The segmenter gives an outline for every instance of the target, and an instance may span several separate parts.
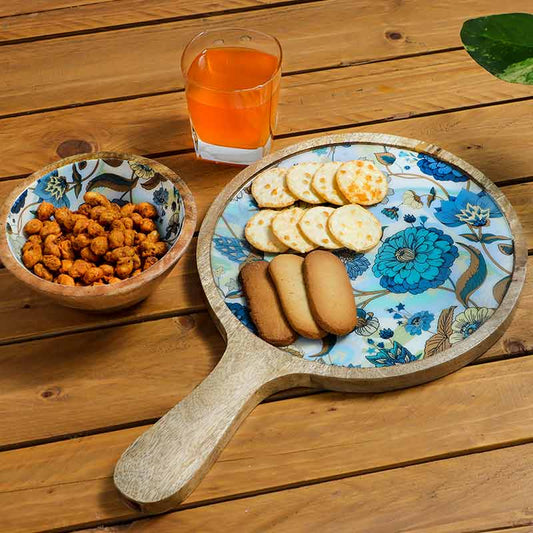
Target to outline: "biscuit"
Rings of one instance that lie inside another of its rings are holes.
[[[374,166],[372,162],[356,160],[344,162],[338,169],[335,177],[337,185],[344,196],[352,203],[362,205],[372,205],[378,203],[386,196],[388,188],[387,180],[383,173]]]
[[[304,235],[312,242],[318,246],[328,249],[338,249],[344,246],[337,240],[330,231],[328,225],[329,216],[335,211],[335,208],[324,206],[317,206],[305,211],[299,222],[299,226]]]
[[[325,336],[326,332],[317,325],[310,310],[307,294],[303,278],[303,266],[304,260],[302,257],[292,254],[283,254],[275,257],[270,263],[269,268],[269,272],[276,288],[283,310],[288,321],[294,330],[301,335],[307,338],[314,339],[319,339]]]
[[[357,319],[355,301],[347,272],[342,261],[330,252],[318,250],[312,252],[305,257],[303,268],[304,279],[311,311],[318,325],[327,332],[339,335],[346,335],[354,329]]]
[[[375,216],[368,210],[358,205],[353,204],[337,208],[331,215],[328,220],[328,227],[334,237],[345,247],[358,252],[364,252],[370,250],[379,243],[382,233],[382,229],[381,224]]]
[[[321,165],[314,175],[312,182],[312,187],[315,192],[324,198],[324,200],[335,205],[345,205],[350,203],[341,192],[336,182],[336,173],[342,163],[331,161]]]
[[[321,165],[323,163],[315,162],[304,162],[296,164],[288,169],[286,179],[287,185],[291,193],[296,197],[301,200],[311,204],[319,204],[324,203],[324,199],[312,189],[311,184],[315,173]]]
[[[245,238],[250,244],[259,250],[272,253],[282,253],[287,251],[287,247],[274,235],[271,225],[272,221],[279,213],[278,211],[264,209],[258,212],[248,220],[245,229]]]
[[[290,326],[283,313],[280,301],[277,295],[274,284],[268,272],[268,262],[263,261],[245,263],[240,272],[240,278],[243,286],[243,290],[247,301],[251,318],[257,329],[259,336],[266,341],[276,346],[286,346],[294,342],[297,338],[297,334]]]
[[[272,230],[274,234],[283,244],[300,253],[305,253],[314,249],[316,245],[306,237],[300,229],[298,223],[305,211],[304,209],[297,207],[291,207],[280,212],[272,219]]]
[[[257,176],[252,183],[251,192],[259,207],[281,208],[290,206],[298,199],[292,194],[287,187],[286,180],[286,169],[282,168],[270,168]]]

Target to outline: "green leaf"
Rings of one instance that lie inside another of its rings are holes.
[[[90,191],[98,187],[102,187],[121,192],[125,192],[134,188],[137,182],[138,178],[132,180],[115,174],[108,173],[104,173],[92,179],[87,186],[86,190]]]
[[[526,13],[510,13],[506,14],[494,15],[467,20],[463,25],[461,32],[461,39],[466,50],[475,61],[493,75],[505,81],[529,85],[533,85],[533,15]]]

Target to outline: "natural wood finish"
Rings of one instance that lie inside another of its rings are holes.
[[[0,446],[120,425],[161,416],[167,409],[186,394],[211,371],[223,350],[223,342],[206,313],[106,329],[2,347],[0,349],[1,382],[0,391],[0,410],[4,415],[0,421]]]
[[[318,2],[277,7],[233,15],[229,14],[202,19],[173,22],[164,24],[4,46],[0,47],[0,63],[5,65],[4,87],[0,95],[0,115],[8,114],[93,101],[174,90],[183,87],[177,59],[188,40],[198,32],[206,29],[234,25],[272,33],[280,38],[284,54],[283,70],[288,72],[365,62],[411,54],[416,54],[460,46],[459,31],[465,19],[490,13],[507,11],[506,6],[496,6],[492,0],[474,0],[431,2],[420,0],[399,3],[394,0],[379,0],[369,3],[365,0],[326,0]],[[530,5],[529,0],[514,0],[513,7],[516,11],[527,11]],[[45,66],[36,75],[35,65]],[[62,87],[58,92],[58,79]]]
[[[211,471],[186,504],[206,504],[212,501],[304,484],[317,480],[352,475],[517,443],[530,438],[533,428],[533,358],[522,359],[466,368],[433,384],[381,395],[358,395],[330,393],[259,405],[242,425]],[[111,478],[114,465],[124,447],[144,430],[145,426],[0,453],[0,467],[5,481],[0,484],[0,502],[12,533],[64,527],[76,527],[104,521],[131,518],[137,515],[123,505],[112,485]],[[424,490],[415,490],[412,497],[423,497]]]
[[[360,133],[329,136],[297,144],[269,156],[242,171],[223,190],[212,204],[204,219],[198,238],[197,261],[200,278],[215,321],[228,343],[225,353],[212,375],[180,403],[172,409],[128,448],[117,463],[114,475],[115,485],[124,497],[139,509],[148,512],[158,512],[176,506],[192,492],[209,469],[242,421],[267,394],[298,386],[314,386],[336,390],[358,392],[378,392],[412,386],[439,378],[462,367],[484,353],[505,331],[523,286],[527,259],[527,250],[518,217],[501,191],[477,169],[448,152],[422,141],[379,134]],[[346,368],[293,358],[259,338],[242,325],[227,307],[213,278],[210,255],[214,230],[221,214],[234,195],[259,172],[282,159],[313,148],[348,142],[393,146],[429,153],[457,167],[470,176],[488,192],[508,221],[514,240],[514,267],[509,287],[498,308],[484,326],[460,343],[433,356],[404,365],[382,368]]]
[[[111,1],[93,0],[93,2],[60,2],[68,4],[63,8],[55,6],[52,11],[44,10],[10,17],[3,20],[0,29],[0,42],[41,37],[49,35],[59,35],[105,28],[143,23],[164,22],[168,19],[185,18],[232,10],[274,5],[284,0],[197,0],[193,2],[176,2],[176,0],[151,0],[147,3],[143,0],[117,0]]]
[[[10,0],[0,4],[0,16],[3,17],[24,14],[36,14],[45,11],[66,8],[70,8],[89,4],[110,2],[115,0]]]
[[[10,270],[14,276],[33,290],[59,304],[77,309],[106,312],[124,309],[145,299],[169,273],[179,260],[190,243],[196,226],[196,209],[193,197],[187,185],[172,171],[160,163],[143,157],[113,152],[100,152],[89,155],[78,155],[63,159],[41,169],[17,184],[4,203],[0,212],[0,257],[4,266]],[[180,195],[184,210],[182,226],[177,240],[157,263],[137,276],[123,280],[119,284],[85,287],[71,287],[49,282],[36,276],[18,261],[11,250],[5,229],[11,207],[21,194],[43,176],[61,167],[88,159],[117,159],[136,162],[150,167],[165,179],[172,182]]]
[[[484,71],[463,50],[445,53],[349,67],[289,76],[283,78],[276,135],[286,135],[310,129],[309,116],[313,117],[312,129],[329,128],[380,120],[393,120],[442,110],[496,102],[531,96],[530,87],[502,82]],[[68,150],[86,151],[112,148],[142,155],[193,148],[184,93],[182,92],[10,118],[0,120],[0,140],[4,156],[0,164],[0,176],[18,175],[34,170],[46,162],[51,162]],[[528,114],[520,116],[511,116],[517,123],[509,133],[519,137],[521,121],[529,127]],[[513,164],[525,166],[530,162],[527,157],[521,157]],[[505,143],[491,136],[500,149],[505,150]],[[19,137],[21,131],[25,131],[25,143],[21,144]],[[521,107],[531,106],[531,102],[523,102]],[[516,150],[516,145],[508,148]]]
[[[380,533],[387,531],[431,532],[436,533],[479,532],[480,528],[491,531],[526,524],[531,532],[533,522],[531,507],[533,444],[520,446],[383,472],[270,494],[262,495],[184,511],[109,529],[99,529],[97,533],[174,533],[178,527],[182,531],[217,531],[222,522],[228,531],[287,532],[320,531]]]
[[[0,446],[58,437],[152,419],[159,417],[198,383],[213,369],[222,352],[224,344],[206,313],[96,331],[0,347],[0,412],[5,413],[0,422]],[[530,334],[530,315],[533,302],[533,258],[530,258],[527,282],[514,317],[502,338],[477,361],[485,361],[511,357],[533,352],[533,339]],[[44,309],[34,320],[27,319],[28,325],[37,324],[44,313]],[[153,354],[153,346],[157,346],[157,353]],[[10,409],[11,405],[18,405],[16,410]],[[141,307],[151,302],[151,297]],[[62,332],[57,325],[55,332]],[[7,313],[1,322],[7,321]],[[137,392],[144,391],[141,398]]]

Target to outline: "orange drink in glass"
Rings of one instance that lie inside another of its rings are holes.
[[[275,124],[281,74],[281,48],[279,42],[273,37],[260,32],[235,28],[205,31],[192,39],[183,52],[181,65],[185,83],[186,96],[196,154],[203,159],[244,165],[252,163],[268,153],[271,143]]]

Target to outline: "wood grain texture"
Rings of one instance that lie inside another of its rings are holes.
[[[217,531],[221,523],[229,530],[248,532],[270,532],[281,531],[289,533],[316,530],[330,532],[344,532],[361,531],[372,533],[395,531],[446,533],[493,531],[497,528],[507,528],[523,524],[533,528],[533,512],[531,505],[533,444],[520,446],[399,469],[305,487],[188,510],[109,529],[99,529],[98,533],[173,533],[178,528],[183,531]]]
[[[52,11],[46,9],[9,17],[2,21],[0,28],[0,42],[24,39],[33,39],[50,35],[54,36],[121,26],[160,22],[170,19],[188,18],[192,16],[207,15],[211,13],[265,6],[266,7],[285,2],[281,0],[206,0],[191,2],[177,2],[173,0],[151,0],[147,2],[140,0],[117,0],[111,1],[93,0],[93,2],[56,2]]]
[[[90,4],[110,2],[115,0],[10,0],[0,4],[0,16],[3,17],[14,15],[29,14],[35,14],[46,11],[64,8],[71,8]]]
[[[191,315],[52,338],[0,347],[0,411],[5,413],[0,422],[0,446],[58,437],[134,423],[159,417],[203,379],[214,367],[224,348],[224,343],[207,314],[200,313]],[[533,304],[533,258],[530,258],[527,282],[514,317],[503,337],[480,358],[480,362],[518,356],[533,352],[533,340],[530,334],[530,310]],[[38,322],[26,318],[29,326]],[[40,317],[46,313],[45,308],[40,311]],[[3,323],[10,314],[7,309]],[[59,326],[55,326],[56,333],[62,330]],[[15,309],[11,308],[11,316],[15,316]],[[137,391],[144,391],[140,398]],[[159,347],[154,354],[153,346]]]
[[[283,78],[276,135],[287,135],[306,130],[339,127],[380,120],[392,120],[455,108],[499,102],[533,95],[528,87],[504,82],[492,76],[482,69],[463,50],[445,53],[289,76]],[[10,118],[0,120],[0,142],[3,147],[4,156],[0,162],[0,176],[20,175],[34,170],[46,162],[51,162],[69,150],[89,151],[110,148],[141,154],[161,153],[192,148],[192,144],[184,93],[182,92]],[[20,131],[25,131],[25,143],[20,143]]]
[[[437,382],[403,391],[376,395],[358,395],[328,393],[259,405],[243,424],[204,480],[186,504],[205,504],[216,500],[307,483],[317,480],[352,475],[517,443],[530,439],[533,433],[533,394],[530,384],[533,377],[533,358],[521,359],[466,368]],[[146,428],[139,427],[0,453],[0,466],[4,475],[0,484],[0,502],[4,511],[1,519],[11,525],[10,533],[84,525],[134,517],[136,513],[124,506],[113,487],[111,479],[114,465],[124,448]],[[412,498],[424,498],[425,490],[411,492]],[[438,478],[451,484],[456,476]],[[365,491],[357,490],[353,496],[362,497]],[[264,517],[272,517],[274,506]],[[331,499],[325,497],[319,508]],[[391,486],[380,497],[390,494]],[[290,500],[289,493],[279,493]]]
[[[0,115],[9,114],[114,98],[171,91],[183,87],[177,57],[189,39],[201,30],[232,25],[270,32],[280,38],[284,53],[283,70],[288,72],[365,62],[411,54],[415,54],[460,46],[459,31],[463,21],[468,18],[504,10],[507,6],[495,6],[492,0],[465,0],[459,3],[450,0],[429,4],[423,0],[399,3],[393,0],[379,0],[370,4],[365,0],[327,0],[320,2],[287,6],[236,14],[221,15],[203,19],[172,22],[164,24],[4,46],[0,48],[0,64],[4,73],[2,90],[0,94]],[[514,0],[513,7],[516,11],[527,11],[530,0]],[[56,89],[61,79],[61,91]],[[34,65],[42,66],[37,72]]]

